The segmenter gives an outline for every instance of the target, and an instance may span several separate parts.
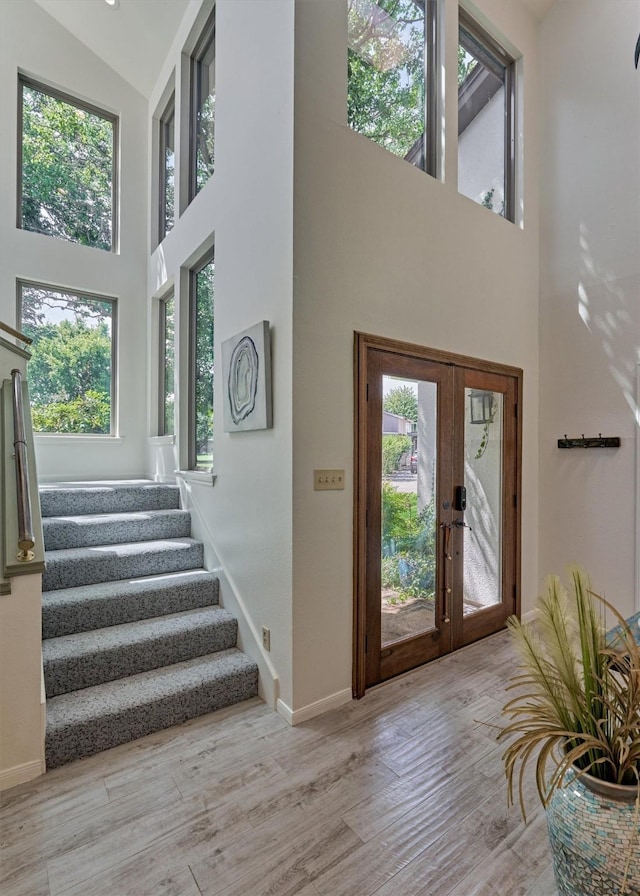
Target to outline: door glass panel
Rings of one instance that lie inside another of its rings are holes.
[[[436,383],[383,376],[381,559],[381,606],[382,614],[381,637],[382,646],[435,629],[436,532],[434,507],[436,468],[437,387]]]
[[[464,539],[464,578],[463,613],[468,615],[500,603],[502,599],[501,554],[502,537],[503,393],[467,388],[465,392],[465,435],[464,456],[466,500]]]

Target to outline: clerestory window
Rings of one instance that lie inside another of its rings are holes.
[[[438,55],[436,19],[437,0],[348,0],[348,125],[391,152],[430,174],[436,176]]]
[[[459,13],[458,78],[458,191],[495,213],[513,221],[515,217],[515,179],[514,175],[515,155],[515,61],[506,51],[461,9]]]
[[[191,57],[191,109],[190,132],[190,199],[193,199],[214,173],[215,101],[215,19],[213,14],[207,23]]]
[[[19,121],[18,228],[109,251],[116,249],[117,117],[21,76],[19,83]]]
[[[190,278],[189,326],[190,332],[190,380],[189,384],[190,412],[189,469],[201,471],[211,471],[213,466],[214,396],[214,261],[212,254],[191,271]]]
[[[175,299],[173,294],[159,300],[159,400],[158,435],[173,435],[175,431]]]
[[[163,240],[169,231],[173,228],[175,219],[175,92],[171,97],[159,121],[159,241]]]

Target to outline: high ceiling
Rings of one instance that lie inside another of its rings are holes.
[[[120,0],[119,8],[113,10],[102,0],[36,0],[43,9],[57,20],[146,97],[150,96],[179,24],[190,0]]]
[[[36,0],[42,8],[57,20],[146,97],[150,96],[177,29],[190,0],[119,0],[119,7],[113,10],[102,0]],[[520,0],[540,21],[556,0]]]

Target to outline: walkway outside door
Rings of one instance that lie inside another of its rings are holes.
[[[519,612],[519,509],[521,432],[518,415],[522,385],[522,370],[356,333],[356,480],[354,696],[363,696],[365,688],[502,629],[508,616]]]

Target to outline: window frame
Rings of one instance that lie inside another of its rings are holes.
[[[440,116],[441,76],[441,68],[440,64],[442,52],[440,30],[440,3],[436,0],[412,0],[424,13],[424,41],[423,45],[424,65],[424,103],[423,116],[424,128],[420,164],[408,158],[411,150],[403,157],[386,149],[396,157],[435,178],[441,178],[441,129],[439,125]],[[347,96],[349,92],[349,84],[347,79]],[[354,128],[350,128],[356,133],[361,133]],[[360,135],[372,139],[365,134]],[[376,0],[372,1],[377,5]]]
[[[197,319],[197,277],[209,264],[213,264],[215,273],[215,250],[213,246],[188,272],[188,360],[188,431],[187,450],[188,470],[193,473],[202,474],[211,474],[213,470],[213,450],[211,468],[198,466],[197,459],[196,430],[197,415],[196,398]],[[215,381],[212,387],[212,407],[215,400]],[[215,334],[215,301],[213,316]],[[215,343],[213,362],[215,366]]]
[[[178,207],[176,202],[177,172],[175,163],[177,155],[176,150],[177,137],[176,118],[176,93],[173,89],[162,113],[158,120],[158,243],[162,242],[170,231],[175,227]],[[174,188],[173,211],[173,224],[169,229],[166,225],[166,191],[167,181],[166,150],[168,145],[167,136],[167,128],[173,120],[174,136],[173,145],[174,159]]]
[[[23,172],[24,86],[110,122],[112,126],[112,172],[111,195],[111,246],[108,251],[97,246],[86,246],[61,237],[53,237],[72,244],[117,254],[119,250],[119,199],[120,161],[118,153],[119,141],[119,116],[78,98],[67,92],[39,81],[18,71],[18,85],[17,180],[16,227],[25,232],[33,232],[48,236],[38,231],[29,231],[24,228],[22,210],[23,188]]]
[[[516,201],[516,104],[517,85],[516,80],[516,61],[511,54],[468,13],[462,6],[458,8],[458,46],[464,46],[461,40],[461,31],[465,31],[473,43],[477,45],[481,55],[493,57],[504,70],[504,85],[505,97],[503,142],[504,146],[504,219],[515,223]]]
[[[200,191],[197,186],[197,123],[202,99],[201,95],[199,74],[203,59],[210,47],[213,47],[213,63],[215,71],[216,55],[216,19],[214,6],[203,27],[189,59],[189,199],[190,203]],[[207,183],[212,179],[216,167],[208,179]],[[215,119],[214,121],[214,151],[215,149]]]
[[[110,427],[108,433],[81,433],[50,431],[34,431],[36,436],[42,436],[62,438],[113,438],[118,436],[118,375],[117,362],[118,340],[118,298],[114,296],[108,296],[89,291],[81,291],[77,289],[45,283],[24,278],[16,278],[16,318],[18,325],[22,327],[23,293],[23,286],[48,290],[82,299],[94,300],[111,304],[111,310],[110,407]]]
[[[176,436],[176,405],[175,401],[176,387],[176,310],[175,291],[173,290],[158,299],[158,402],[157,411],[158,415],[157,436]],[[174,333],[173,348],[174,357],[173,362],[174,373],[173,382],[174,408],[173,431],[167,429],[166,402],[167,393],[166,388],[166,362],[167,358],[166,343],[167,304],[173,300]]]

